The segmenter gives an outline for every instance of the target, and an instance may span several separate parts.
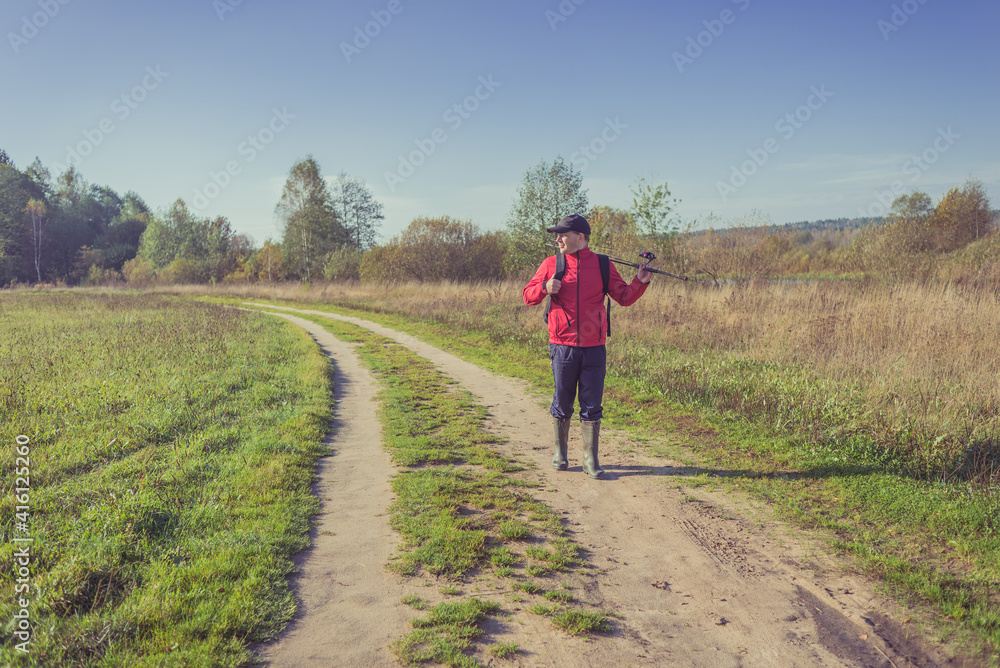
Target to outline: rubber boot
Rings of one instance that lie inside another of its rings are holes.
[[[554,422],[555,450],[553,458],[552,465],[555,470],[567,470],[568,466],[568,440],[571,421],[571,418],[559,419],[553,418]]]
[[[602,478],[605,472],[600,466],[598,457],[600,426],[600,420],[596,421],[581,421],[583,441],[583,469],[591,478]]]

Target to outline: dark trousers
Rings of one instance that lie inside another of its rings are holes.
[[[585,348],[550,344],[550,357],[553,371],[554,385],[554,393],[550,413],[554,418],[563,419],[571,417],[574,411],[574,402],[578,394],[580,409],[580,419],[584,421],[596,421],[602,418],[602,402],[606,368],[606,346],[586,347]]]

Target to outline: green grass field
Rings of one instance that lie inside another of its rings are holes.
[[[310,515],[318,506],[309,489],[330,415],[331,387],[328,363],[305,334],[265,316],[159,296],[63,294],[0,295],[0,439],[5,445],[0,463],[4,488],[0,515],[4,536],[31,536],[26,591],[12,598],[18,576],[14,552],[25,543],[4,542],[0,549],[0,616],[9,621],[21,610],[19,597],[29,603],[31,635],[27,646],[7,625],[0,651],[0,665],[85,666],[240,665],[249,658],[246,643],[272,636],[289,621],[296,606],[284,579],[291,569],[290,555],[306,546]],[[15,448],[19,435],[29,439],[27,512],[16,519]]]

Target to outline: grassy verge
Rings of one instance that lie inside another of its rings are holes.
[[[561,519],[531,495],[537,486],[519,462],[496,451],[497,437],[485,430],[486,411],[429,363],[402,346],[352,324],[304,315],[338,337],[356,343],[358,357],[373,371],[382,386],[379,396],[384,445],[402,470],[391,481],[396,498],[392,506],[390,523],[403,539],[399,551],[388,567],[404,576],[443,578],[452,583],[477,581],[482,588],[488,580],[495,591],[526,591],[545,596],[545,588],[558,587],[562,595],[550,596],[559,612],[552,620],[556,626],[574,634],[609,630],[608,615],[577,602],[557,580],[560,575],[588,569],[578,545],[566,537]],[[483,665],[471,654],[474,640],[483,634],[479,622],[486,616],[504,613],[499,603],[472,597],[460,601],[441,603],[413,622],[415,629],[393,645],[398,659],[407,666],[432,661],[454,666]],[[489,649],[489,653],[511,654],[517,649],[501,643]],[[459,595],[460,590],[450,584],[441,590],[445,595]],[[412,599],[405,602],[423,608],[423,601]],[[579,620],[599,619],[601,623],[581,624]]]
[[[31,536],[27,573],[17,570],[14,553],[24,545],[8,540],[0,548],[0,617],[11,621],[26,602],[31,636],[22,653],[13,623],[3,628],[0,661],[3,665],[146,666],[179,665],[239,666],[249,659],[246,643],[270,638],[291,619],[295,605],[284,578],[292,569],[290,555],[306,546],[310,515],[318,507],[309,487],[330,416],[331,386],[328,362],[301,331],[263,316],[158,296],[59,294],[0,296],[0,440],[5,454],[0,461],[4,493],[0,501],[0,523],[5,536]],[[18,441],[28,441],[30,481],[16,482],[14,449]],[[26,515],[16,517],[15,485],[29,487]],[[28,588],[12,596],[19,578]]]
[[[986,655],[1000,654],[1000,494],[989,448],[979,459],[981,475],[942,477],[911,463],[935,461],[934,440],[919,429],[889,429],[890,435],[909,447],[893,449],[870,425],[882,424],[855,385],[819,374],[803,363],[762,362],[754,356],[704,348],[692,350],[665,347],[620,335],[609,340],[610,371],[604,408],[608,426],[628,429],[652,443],[680,444],[663,452],[705,468],[710,478],[767,499],[788,518],[806,527],[825,529],[833,548],[856,557],[859,568],[880,580],[893,595],[936,611],[941,638],[970,646],[982,641]],[[513,311],[497,303],[438,313],[434,319],[380,311],[382,302],[326,298],[337,303],[287,302],[282,303],[361,316],[410,333],[494,371],[526,379],[545,392],[550,382],[543,333],[523,324]],[[913,447],[928,451],[912,461],[903,457]]]

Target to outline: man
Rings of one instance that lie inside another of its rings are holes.
[[[550,337],[550,352],[555,388],[550,412],[554,419],[555,449],[553,468],[565,471],[568,467],[567,453],[569,429],[575,401],[578,394],[583,440],[583,470],[593,478],[601,478],[605,472],[600,466],[598,456],[600,426],[606,365],[607,313],[604,304],[604,285],[600,257],[589,249],[590,225],[583,216],[574,214],[564,217],[556,226],[548,228],[548,233],[555,233],[559,252],[565,257],[565,272],[561,279],[555,278],[557,257],[547,257],[523,291],[524,302],[528,305],[541,304],[548,295],[551,300],[547,318]],[[622,306],[632,305],[645,292],[652,275],[642,263],[633,281],[627,285],[609,261],[608,295]]]

